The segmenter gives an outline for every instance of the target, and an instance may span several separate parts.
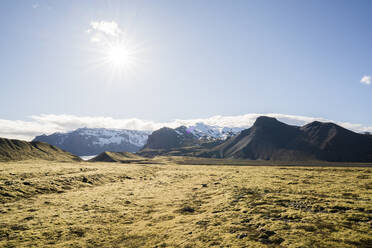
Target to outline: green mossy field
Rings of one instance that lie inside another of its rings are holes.
[[[5,162],[0,164],[0,247],[328,247],[372,247],[372,167],[364,167],[298,166],[277,165],[268,167],[261,163],[256,167],[252,161],[249,166],[235,165],[223,166],[224,162],[218,161],[218,165],[213,165],[213,160],[206,166],[207,160],[175,159],[161,157],[152,159],[154,163],[57,162],[39,161]]]

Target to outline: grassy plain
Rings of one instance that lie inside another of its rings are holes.
[[[219,165],[197,165],[208,163],[204,160],[155,158],[154,163],[138,164],[71,162],[28,161],[0,163],[0,247],[372,247],[372,167],[327,167],[263,166],[221,166],[224,162],[216,161]]]

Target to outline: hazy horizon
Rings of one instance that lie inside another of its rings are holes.
[[[249,114],[234,116],[224,116],[218,115],[206,118],[184,119],[175,119],[164,122],[158,122],[151,120],[145,120],[136,118],[118,119],[110,117],[97,117],[66,115],[39,115],[31,116],[30,120],[24,121],[19,121],[4,120],[0,119],[0,137],[9,138],[21,139],[30,141],[36,136],[44,134],[48,135],[57,132],[63,133],[75,130],[79,128],[93,128],[122,129],[152,131],[164,127],[175,128],[181,126],[192,126],[198,123],[202,123],[211,126],[237,128],[250,128],[259,116],[269,116],[277,119],[282,122],[292,125],[302,126],[314,121],[329,122],[335,123],[345,128],[361,133],[368,132],[372,132],[372,126],[366,126],[361,124],[342,121],[332,120],[320,117],[299,116],[274,113],[251,113]]]

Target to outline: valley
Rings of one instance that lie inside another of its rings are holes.
[[[7,247],[371,247],[372,202],[372,168],[367,164],[344,164],[339,168],[337,163],[318,166],[308,166],[304,163],[289,167],[284,163],[273,166],[267,161],[255,161],[187,158],[183,157],[155,157],[145,162],[116,163],[98,162],[63,162],[32,160],[0,163],[0,247]]]

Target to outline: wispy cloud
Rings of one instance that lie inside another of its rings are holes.
[[[369,85],[371,84],[371,76],[367,75],[363,76],[361,80],[359,81],[364,84]]]
[[[98,21],[94,21],[90,23],[92,29],[102,32],[108,35],[117,36],[121,33],[121,31],[118,25],[115,21],[107,22],[109,21],[104,21],[96,22]]]
[[[118,23],[114,21],[92,21],[90,24],[90,29],[87,30],[87,33],[92,35],[91,37],[91,41],[94,42],[99,42],[103,41],[109,37],[116,37],[120,36],[123,32],[119,27]]]
[[[39,7],[39,3],[35,2],[37,3],[32,4],[32,8],[35,9]]]
[[[31,116],[31,121],[9,120],[0,119],[0,137],[12,138],[28,140],[32,140],[35,136],[43,134],[50,134],[56,132],[67,132],[81,127],[98,128],[128,129],[143,130],[155,130],[165,126],[173,128],[183,125],[189,126],[194,124],[200,122],[210,125],[225,127],[237,127],[248,128],[253,124],[257,117],[264,115],[274,117],[283,122],[294,125],[303,125],[313,121],[334,122],[346,128],[359,132],[372,132],[372,126],[365,126],[361,124],[334,121],[323,118],[292,115],[278,114],[279,113],[260,114],[252,113],[250,114],[235,116],[215,116],[208,118],[204,118],[185,120],[178,119],[167,122],[157,122],[135,118],[121,119],[116,119],[109,117],[83,117],[71,115],[39,115]]]

